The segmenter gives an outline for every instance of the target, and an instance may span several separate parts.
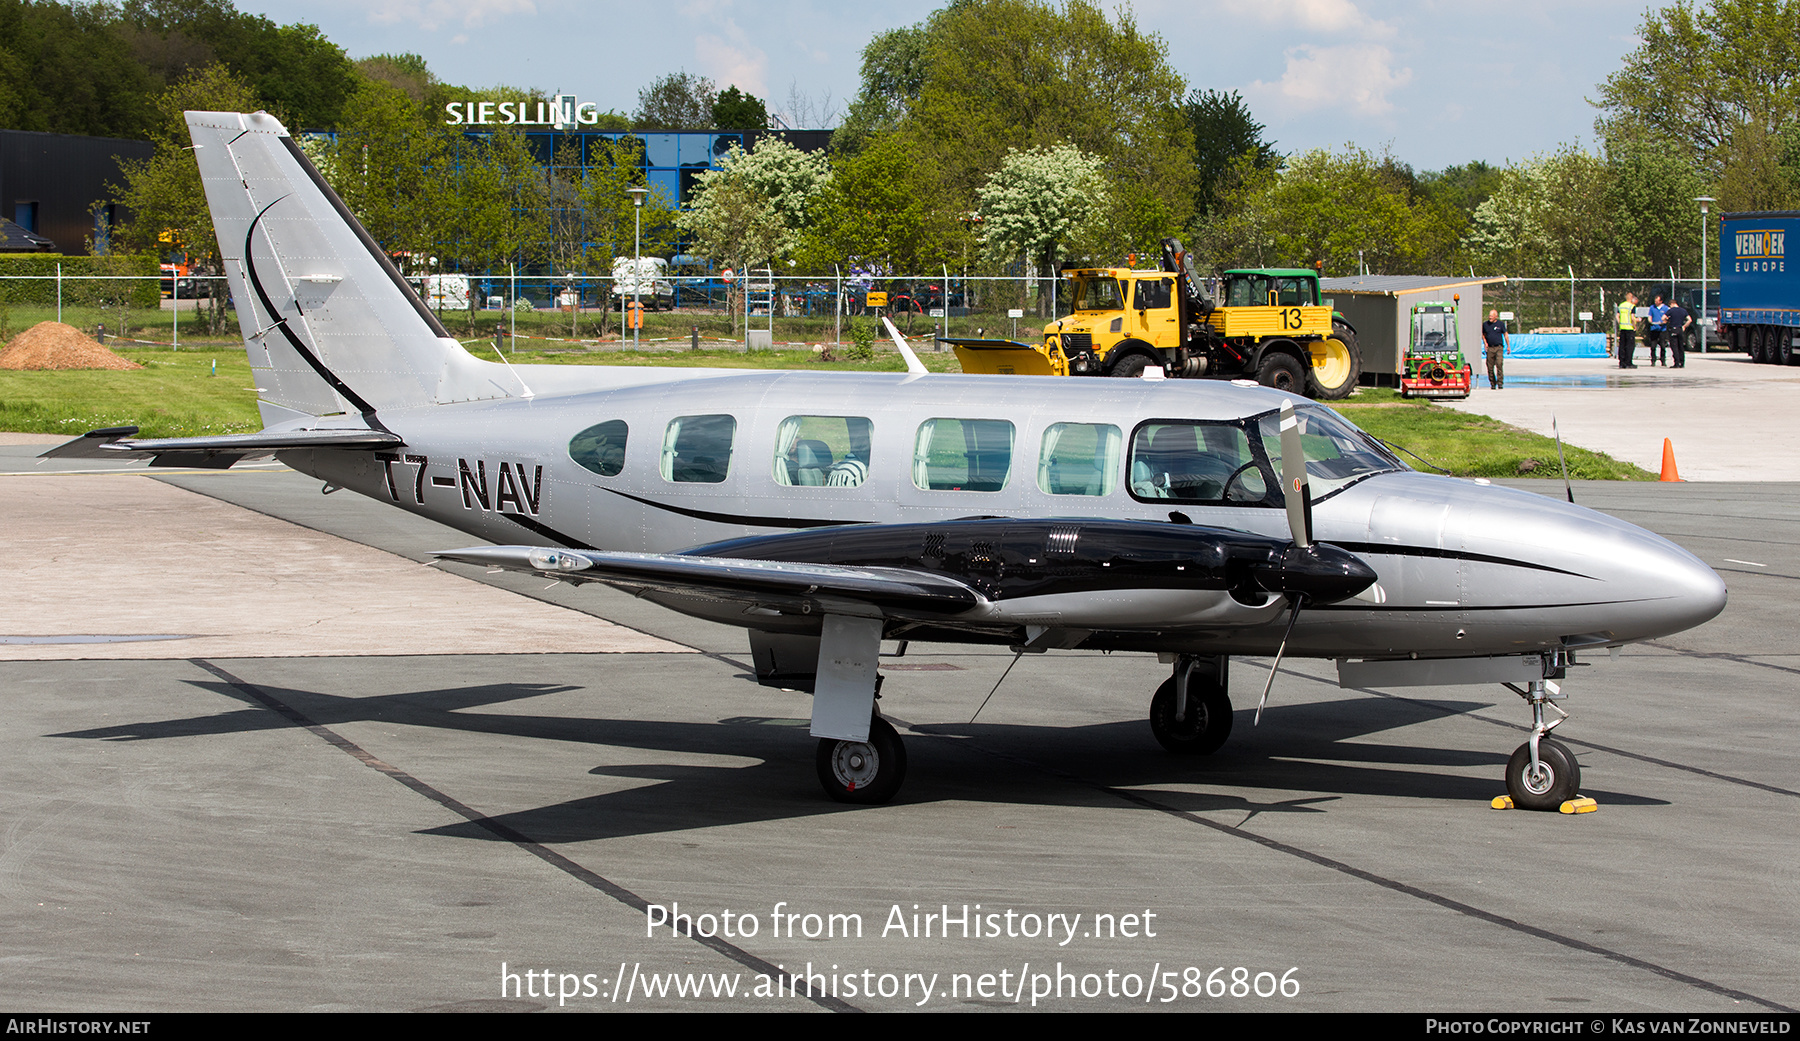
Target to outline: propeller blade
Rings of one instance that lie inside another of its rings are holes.
[[[1304,596],[1297,595],[1290,597],[1291,615],[1289,624],[1271,666],[1264,690],[1259,700],[1253,724],[1258,725],[1287,646],[1293,632],[1305,600]]]
[[[1291,401],[1284,401],[1281,407],[1279,419],[1282,479],[1288,526],[1295,545],[1303,548],[1312,544],[1312,527],[1310,493],[1298,421]]]

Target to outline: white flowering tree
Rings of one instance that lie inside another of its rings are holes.
[[[678,220],[682,230],[693,237],[691,249],[738,269],[769,264],[794,252],[807,225],[810,208],[830,180],[829,160],[823,153],[803,153],[773,136],[764,138],[750,153],[735,147],[721,160],[718,169],[701,174],[690,207]]]
[[[1025,151],[1011,150],[999,168],[978,191],[982,244],[990,259],[1004,263],[1022,257],[1029,268],[1054,272],[1058,260],[1067,252],[1069,244],[1085,234],[1109,205],[1101,158],[1068,143]]]

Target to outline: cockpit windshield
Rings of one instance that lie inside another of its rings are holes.
[[[1409,469],[1383,445],[1330,410],[1316,405],[1295,408],[1312,496],[1315,501],[1363,478],[1377,473]],[[1278,465],[1281,453],[1279,411],[1258,416],[1257,422],[1265,450]]]
[[[1118,280],[1110,277],[1096,277],[1076,280],[1075,311],[1094,311],[1123,310],[1124,304]]]
[[[1281,506],[1279,411],[1234,421],[1154,420],[1140,425],[1134,433],[1130,461],[1130,494],[1139,501],[1167,501],[1207,505]],[[1372,438],[1326,408],[1311,406],[1296,409],[1313,499],[1318,500],[1366,476],[1408,468]]]

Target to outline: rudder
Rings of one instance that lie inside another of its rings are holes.
[[[251,366],[256,373],[263,421],[269,428],[304,416],[359,413],[374,426],[381,411],[515,395],[519,388],[497,365],[476,359],[451,337],[305,156],[279,121],[267,114],[188,112],[186,116]]]

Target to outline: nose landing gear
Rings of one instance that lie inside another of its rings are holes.
[[[1533,709],[1533,727],[1531,738],[1512,753],[1506,771],[1506,787],[1514,805],[1522,809],[1555,811],[1579,796],[1580,768],[1572,752],[1564,745],[1547,737],[1549,731],[1568,718],[1568,714],[1551,700],[1562,696],[1559,686],[1552,681],[1535,680],[1525,690],[1510,683],[1504,684],[1526,700]],[[1558,718],[1546,722],[1545,709],[1556,712]]]

